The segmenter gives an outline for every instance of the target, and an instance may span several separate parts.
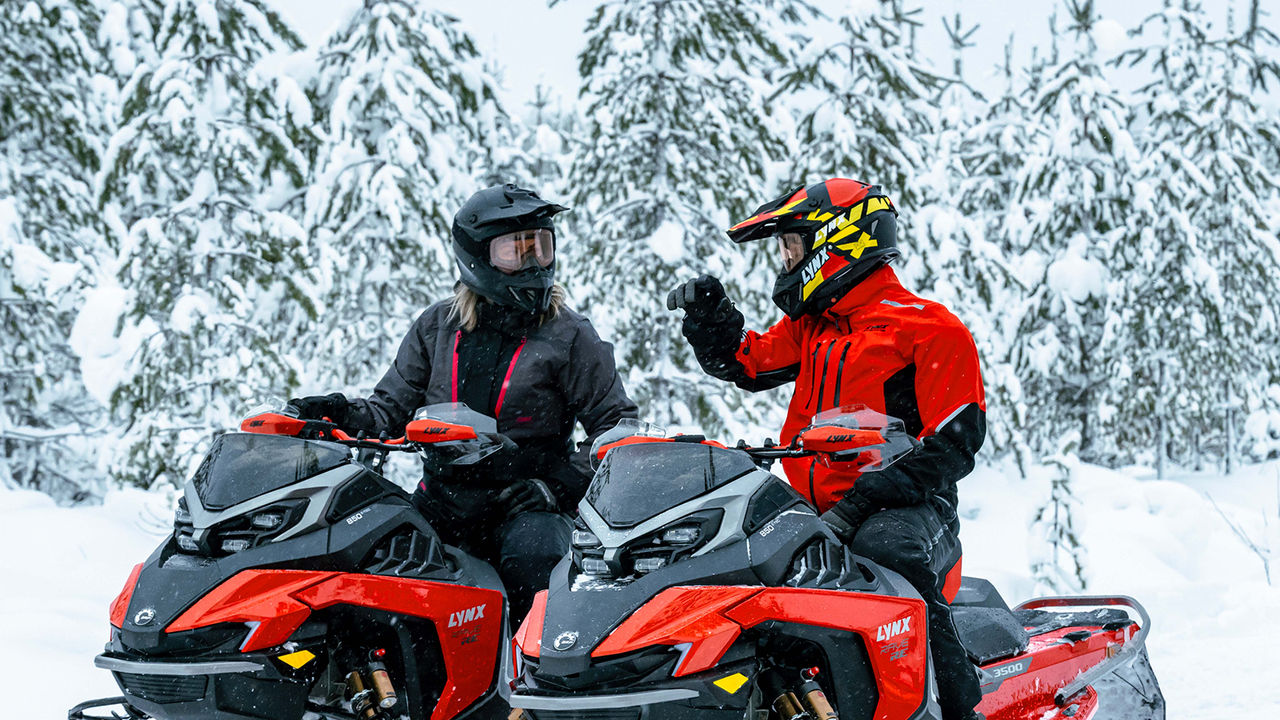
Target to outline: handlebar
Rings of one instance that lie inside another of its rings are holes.
[[[514,442],[500,433],[478,432],[471,426],[424,418],[413,420],[406,425],[405,434],[395,438],[369,438],[362,435],[353,436],[328,419],[302,419],[276,412],[264,412],[246,418],[241,424],[241,430],[254,433],[280,435],[334,442],[353,448],[380,451],[416,451],[449,443],[483,440],[500,445],[503,450],[517,447]]]

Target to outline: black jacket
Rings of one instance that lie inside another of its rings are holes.
[[[532,476],[548,481],[566,511],[580,500],[591,474],[588,455],[593,440],[625,418],[637,417],[637,408],[627,395],[615,367],[611,344],[602,340],[586,318],[565,307],[555,317],[523,327],[500,323],[491,306],[482,306],[482,326],[470,334],[449,318],[451,299],[431,305],[414,323],[399,348],[395,360],[368,398],[353,400],[344,424],[352,428],[399,435],[417,407],[464,400],[476,411],[497,417],[498,429],[522,448],[517,455],[501,454],[482,470],[493,475],[484,484],[495,487]],[[583,425],[587,439],[576,451],[570,442],[576,420]]]

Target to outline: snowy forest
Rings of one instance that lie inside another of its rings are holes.
[[[743,0],[600,2],[584,29],[577,94],[539,88],[530,103],[515,103],[502,81],[505,58],[484,56],[462,22],[422,1],[364,0],[323,44],[308,47],[271,5],[260,0],[3,0],[0,27],[0,475],[5,487],[39,489],[63,503],[94,501],[119,484],[150,488],[181,485],[214,433],[234,427],[245,409],[266,397],[337,390],[365,394],[382,374],[413,317],[452,290],[456,275],[448,243],[453,212],[473,191],[496,182],[517,182],[574,208],[560,225],[563,279],[573,304],[613,343],[624,382],[648,419],[728,438],[776,431],[787,396],[780,391],[751,396],[703,376],[663,300],[675,283],[704,271],[720,276],[756,328],[780,318],[769,297],[778,261],[764,242],[735,247],[722,232],[760,203],[795,185],[843,175],[881,184],[900,209],[901,274],[907,287],[951,307],[969,326],[981,351],[991,426],[983,456],[1022,469],[1067,463],[1223,468],[1280,454],[1280,37],[1257,0],[1222,23],[1195,0],[1172,0],[1128,32],[1123,52],[1103,52],[1092,0],[1063,0],[1050,19],[1053,41],[1019,64],[1009,50],[999,84],[967,82],[970,19],[947,17],[951,65],[925,61],[916,38],[921,23],[940,21],[908,0],[862,1],[836,17],[797,1]],[[1139,87],[1120,90],[1112,75],[1139,70]]]

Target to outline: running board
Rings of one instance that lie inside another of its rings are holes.
[[[1145,647],[1145,641],[1150,629],[1150,617],[1141,604],[1129,596],[1107,596],[1046,597],[1029,600],[1015,607],[1013,611],[1052,608],[1090,608],[1107,606],[1133,610],[1140,618],[1140,629],[1125,642],[1117,653],[1082,673],[1077,678],[1058,690],[1055,696],[1055,704],[1059,707],[1065,707],[1073,698],[1101,677],[1128,666]]]

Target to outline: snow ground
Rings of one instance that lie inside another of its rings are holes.
[[[1280,461],[1245,467],[1229,478],[1209,473],[1175,475],[1173,480],[1157,481],[1140,469],[1117,472],[1086,465],[1077,469],[1072,484],[1085,512],[1077,512],[1076,524],[1086,550],[1087,593],[1124,593],[1139,599],[1153,616],[1150,656],[1168,702],[1170,718],[1280,717],[1280,587],[1266,585],[1262,561],[1235,536],[1206,494],[1257,543],[1268,543],[1280,562],[1280,510],[1277,506]],[[0,512],[7,520],[0,528],[0,567],[10,589],[0,599],[0,672],[10,692],[18,690],[13,679],[30,678],[34,669],[56,672],[54,682],[41,682],[40,702],[25,704],[36,720],[63,718],[68,707],[85,699],[119,694],[108,673],[91,666],[107,637],[107,608],[135,564],[145,558],[168,530],[174,497],[131,490],[113,491],[99,507],[58,508],[44,494],[0,489]],[[966,574],[989,577],[1012,605],[1036,594],[1029,567],[1039,541],[1031,519],[1048,491],[1048,478],[1020,479],[1006,468],[984,467],[962,483]]]

